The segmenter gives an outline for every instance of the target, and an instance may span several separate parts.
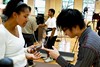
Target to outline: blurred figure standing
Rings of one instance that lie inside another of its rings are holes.
[[[54,46],[57,36],[57,29],[56,22],[56,18],[54,17],[55,11],[54,9],[49,9],[48,11],[48,15],[49,17],[45,23],[47,26],[47,34],[45,40],[46,41],[45,46],[47,48],[52,49],[52,46]],[[53,60],[49,55],[47,50],[47,59],[46,57],[44,61],[47,62],[53,61]],[[53,36],[52,34],[53,31]]]

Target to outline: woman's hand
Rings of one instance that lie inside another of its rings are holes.
[[[54,58],[56,60],[60,54],[59,53],[57,49],[53,46],[53,51],[52,49],[42,48],[44,50],[48,51],[50,56]]]
[[[41,53],[36,51],[37,52],[32,53],[34,54],[26,53],[26,58],[32,60],[36,60],[40,58],[41,58]]]
[[[39,43],[34,43],[34,45],[32,45],[27,48],[27,52],[30,53],[34,53],[36,49],[37,46],[41,46],[40,45]]]
[[[35,48],[35,45],[31,45],[33,46],[29,46],[27,49],[27,52],[29,53],[33,53],[35,52],[31,49]]]

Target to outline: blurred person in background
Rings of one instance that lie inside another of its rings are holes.
[[[49,49],[52,49],[52,46],[54,46],[57,36],[57,32],[56,19],[54,16],[55,12],[55,10],[51,8],[51,9],[48,10],[48,15],[49,17],[45,23],[47,26],[46,25],[47,29],[46,32],[47,30],[47,32],[45,40],[44,46]],[[53,61],[53,58],[51,57],[50,56],[47,50],[47,57],[45,58],[43,58],[45,62],[49,62]]]

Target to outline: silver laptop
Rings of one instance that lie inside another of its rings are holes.
[[[65,52],[59,51],[59,52],[64,59],[70,62],[70,61],[74,61],[74,55],[76,54],[69,52]],[[42,53],[42,58],[47,56],[46,51],[42,50],[39,51]]]

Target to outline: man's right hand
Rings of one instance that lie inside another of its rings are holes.
[[[42,48],[43,50],[48,51],[50,56],[56,60],[60,55],[60,54],[57,49],[53,46],[53,49]]]

